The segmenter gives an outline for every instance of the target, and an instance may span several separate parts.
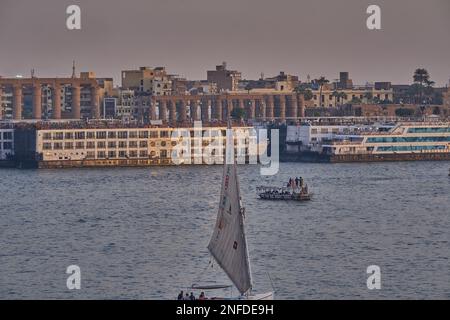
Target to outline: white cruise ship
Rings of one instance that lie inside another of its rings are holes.
[[[356,161],[427,160],[450,160],[450,122],[443,123],[433,122],[428,123],[424,122],[414,123],[410,122],[408,123],[399,123],[390,130],[386,132],[375,132],[347,135],[335,135],[332,141],[327,142],[323,142],[322,146],[321,154],[333,162]]]

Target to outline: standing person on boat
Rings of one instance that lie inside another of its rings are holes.
[[[206,293],[202,292],[201,293],[198,300],[206,300],[205,294]]]
[[[177,300],[183,300],[184,296],[184,292],[182,290],[178,296]]]
[[[299,185],[299,179],[297,176],[295,179],[295,186],[298,187]]]
[[[194,295],[193,292],[191,292],[189,298],[191,301],[197,300],[196,299]]]
[[[300,187],[303,188],[303,183],[304,181],[302,177],[299,178]]]
[[[186,293],[183,300],[190,300],[190,297],[188,293]]]

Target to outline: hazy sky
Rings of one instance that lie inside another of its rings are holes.
[[[71,74],[72,59],[77,60],[78,70],[93,70],[99,76],[120,78],[120,70],[146,66],[166,66],[168,71],[193,79],[205,79],[207,70],[224,61],[228,62],[228,68],[242,70],[244,79],[258,78],[262,71],[267,77],[282,71],[299,75],[303,81],[308,73],[313,78],[323,75],[332,80],[338,78],[338,71],[349,71],[354,83],[362,84],[368,81],[392,81],[396,83],[409,83],[416,67],[426,67],[439,86],[448,83],[450,76],[450,0],[123,0],[0,0],[0,75],[11,76],[18,74],[29,75],[31,68],[35,68],[37,76],[66,76]],[[77,3],[82,8],[82,31],[70,31],[66,29],[66,6]],[[371,31],[366,28],[366,9],[371,3],[380,5],[382,12],[382,31]]]

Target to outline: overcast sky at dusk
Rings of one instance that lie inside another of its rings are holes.
[[[192,79],[206,79],[206,69],[212,69],[223,61],[227,61],[229,68],[242,71],[244,79],[258,78],[262,71],[268,77],[282,71],[299,75],[303,81],[309,73],[313,79],[323,74],[330,80],[337,79],[339,71],[348,71],[355,84],[363,84],[367,81],[391,81],[395,83],[410,83],[415,67],[427,68],[438,85],[446,85],[450,77],[450,0],[218,0],[129,0],[125,1],[95,0],[0,0],[0,76],[29,75],[31,68],[36,68],[36,76],[70,76],[72,60],[77,60],[78,71],[92,70],[102,77],[114,77],[118,85],[120,70],[146,66],[166,66],[168,71]],[[82,8],[82,31],[70,31],[66,29],[66,6],[77,3]],[[371,4],[380,4],[382,12],[382,31],[371,31],[366,28],[366,8]]]

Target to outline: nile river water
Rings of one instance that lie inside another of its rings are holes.
[[[199,166],[195,167],[176,167],[52,170],[0,169],[0,299],[173,299],[179,291],[195,282],[217,279],[226,283],[226,276],[217,268],[207,268],[210,258],[206,248],[213,228],[217,212],[222,166]],[[247,210],[247,233],[254,280],[254,289],[259,292],[271,289],[270,274],[278,299],[374,299],[425,298],[450,299],[450,191],[449,162],[406,162],[400,163],[348,164],[317,164],[283,163],[277,176],[261,177],[258,166],[239,166],[243,200]],[[308,203],[263,201],[256,198],[255,187],[261,184],[283,185],[292,175],[304,177],[315,197]],[[68,290],[66,286],[66,267],[74,264],[81,268],[81,290]],[[368,265],[378,265],[381,269],[381,290],[367,290]]]

